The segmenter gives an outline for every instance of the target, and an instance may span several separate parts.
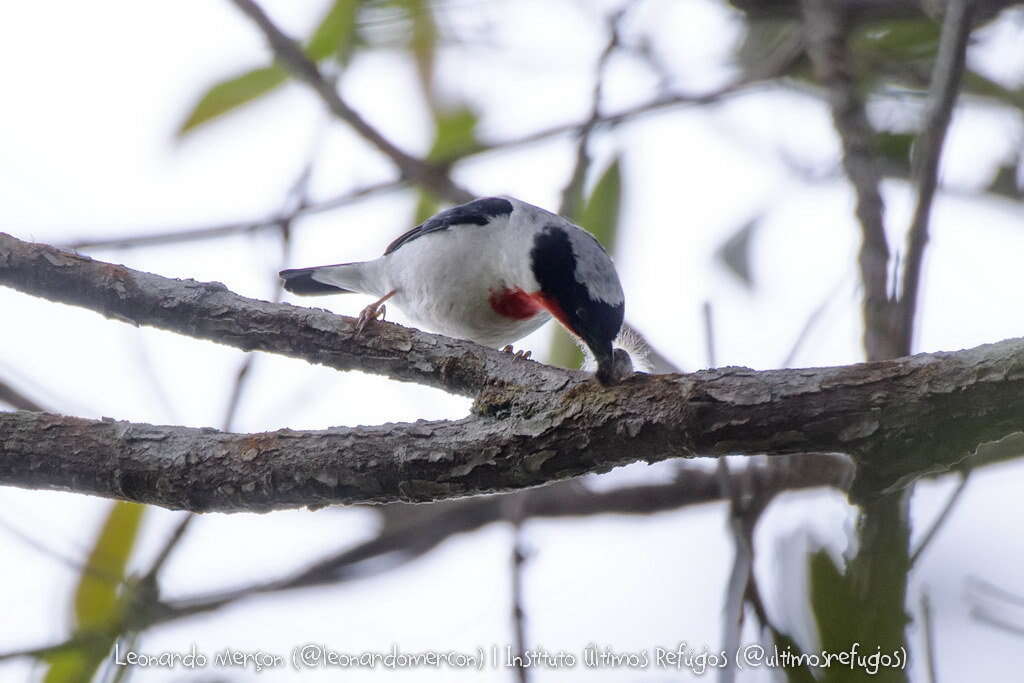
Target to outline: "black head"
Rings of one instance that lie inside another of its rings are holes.
[[[624,303],[614,266],[602,247],[590,234],[573,226],[573,235],[557,224],[549,224],[536,234],[531,252],[532,269],[552,313],[567,328],[584,342],[594,355],[598,365],[598,379],[606,384],[616,382],[612,344],[621,329],[624,315]]]

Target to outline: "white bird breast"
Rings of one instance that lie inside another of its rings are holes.
[[[450,336],[467,339],[487,346],[502,346],[512,343],[533,332],[551,318],[543,309],[531,318],[519,321],[499,314],[491,307],[491,295],[510,289],[519,289],[531,294],[539,290],[539,284],[531,271],[529,253],[533,240],[532,232],[518,221],[509,222],[509,216],[498,216],[486,225],[455,225],[413,240],[378,260],[385,291],[398,290],[392,301],[408,316],[426,328]]]

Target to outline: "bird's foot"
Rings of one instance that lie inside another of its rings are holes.
[[[368,324],[372,321],[383,320],[386,314],[386,309],[385,302],[397,293],[397,289],[392,291],[364,308],[359,314],[355,328],[354,336],[360,335]]]
[[[524,350],[514,351],[513,347],[510,343],[501,349],[503,352],[513,354],[516,358],[523,359],[528,359],[532,356],[532,351],[528,350]]]

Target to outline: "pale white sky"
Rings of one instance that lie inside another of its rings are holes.
[[[392,168],[341,126],[328,122],[316,99],[296,85],[178,143],[172,133],[201,89],[221,77],[267,60],[262,38],[226,1],[188,0],[167,4],[100,1],[24,3],[0,13],[0,55],[7,65],[0,122],[0,231],[50,243],[260,217],[275,210],[315,146],[314,197],[392,177]],[[828,298],[830,303],[794,362],[798,365],[842,364],[861,360],[852,194],[842,180],[804,181],[782,159],[827,171],[838,153],[827,110],[811,96],[764,88],[712,106],[682,109],[642,118],[596,140],[598,168],[620,153],[626,174],[623,220],[616,257],[627,296],[627,316],[658,349],[689,370],[706,365],[700,310],[705,300],[714,305],[718,363],[777,368],[812,310]],[[732,552],[720,505],[651,516],[529,522],[525,534],[536,554],[525,574],[529,643],[577,652],[592,642],[626,651],[688,643],[696,649],[719,647],[722,595]],[[455,539],[407,567],[343,586],[253,600],[212,615],[148,631],[139,649],[217,651],[226,646],[284,654],[311,640],[341,650],[473,650],[510,643],[509,529],[495,525]],[[88,312],[0,289],[0,375],[57,411],[75,415],[219,427],[241,352],[173,334],[125,326]],[[442,91],[482,108],[484,135],[499,140],[587,115],[594,62],[605,41],[597,3],[494,0],[449,0],[446,11],[467,42],[444,51],[439,62]],[[912,579],[910,605],[931,594],[943,680],[991,679],[1020,657],[1021,640],[970,619],[963,581],[972,574],[1022,594],[1019,490],[1024,470],[1020,464],[980,471]],[[1020,205],[959,195],[940,195],[934,214],[917,350],[953,350],[1022,334],[1024,214]],[[166,595],[182,596],[278,575],[374,533],[372,514],[358,509],[201,517],[166,570]],[[461,417],[469,401],[426,388],[261,355],[235,424],[238,431]],[[649,32],[681,89],[698,92],[724,82],[739,26],[717,1],[644,0],[630,17],[626,32]],[[56,641],[68,632],[70,594],[77,574],[0,528],[0,603],[10,617],[0,628],[0,651]],[[172,247],[92,251],[91,255],[168,276],[218,280],[245,296],[270,297],[280,260],[279,240],[269,233]],[[788,495],[773,505],[760,527],[757,571],[773,612],[787,626],[799,611],[778,597],[793,592],[793,538],[812,537],[841,553],[854,516],[840,496],[821,492]],[[371,258],[410,224],[412,194],[394,193],[299,222],[290,266]],[[406,101],[418,91],[411,63],[383,51],[356,58],[342,85],[351,102],[395,141],[417,152],[429,143],[429,120]],[[506,193],[554,209],[574,158],[570,139],[558,139],[519,150],[492,153],[457,167],[456,178],[479,194]],[[82,558],[109,503],[89,496],[0,489],[0,519],[65,555]],[[981,185],[1007,148],[1024,140],[1021,112],[993,112],[975,103],[955,118],[942,176],[960,189]],[[1020,79],[1024,73],[1019,15],[986,32],[971,61],[995,76]],[[711,258],[717,248],[743,221],[764,214],[751,253],[757,288],[749,292]],[[617,57],[609,67],[606,107],[615,110],[654,95],[657,79],[633,58]],[[307,33],[327,3],[267,0],[266,10],[294,35]],[[594,671],[578,668],[538,673],[534,681],[680,680],[659,671]],[[914,200],[902,183],[885,183],[892,243],[900,248]],[[915,534],[921,534],[953,485],[943,480],[919,485],[914,501]],[[137,566],[145,566],[178,516],[155,508],[148,515]],[[635,466],[604,475],[597,485],[664,476],[670,466]],[[461,675],[422,669],[415,680],[512,680],[508,671]],[[301,301],[348,314],[367,301],[355,296]],[[212,672],[144,671],[138,681],[198,680]],[[272,673],[273,680],[336,680],[334,673],[288,670]],[[0,662],[0,679],[24,679],[27,665]],[[543,328],[525,344],[543,358],[550,332]],[[353,672],[346,680],[393,680],[404,674]]]

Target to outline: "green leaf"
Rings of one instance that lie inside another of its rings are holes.
[[[315,30],[305,49],[307,55],[316,62],[333,55],[337,56],[340,62],[344,63],[350,54],[355,43],[358,13],[360,5],[359,0],[336,0]]]
[[[1010,89],[968,67],[964,70],[963,81],[963,88],[964,92],[996,101],[1019,109],[1024,110],[1024,88]]]
[[[908,177],[911,169],[911,151],[916,138],[914,133],[897,133],[886,131],[879,131],[874,134],[874,148],[880,159],[884,161],[887,174],[899,177]]]
[[[76,683],[90,680],[105,659],[119,632],[122,618],[121,589],[124,582],[126,566],[137,538],[145,506],[127,502],[117,502],[112,507],[97,537],[82,573],[74,595],[74,631],[76,635],[92,635],[95,639],[74,650],[54,654],[47,658],[51,665],[44,679],[46,683]]]
[[[589,231],[611,252],[615,243],[619,223],[622,195],[621,161],[617,156],[598,178],[577,216],[569,217]],[[568,332],[560,326],[555,330],[549,361],[552,365],[568,368],[579,368],[583,361],[583,353]]]
[[[577,222],[593,234],[605,247],[610,253],[614,248],[620,216],[622,193],[621,162],[617,156],[609,165],[597,180],[589,196],[580,211]]]
[[[272,91],[287,80],[288,75],[285,69],[276,65],[252,70],[220,82],[208,89],[193,108],[177,132],[178,136],[182,136],[190,132],[200,125],[214,119]]]
[[[112,507],[95,543],[79,582],[75,597],[75,609],[76,625],[80,628],[87,629],[107,623],[116,613],[118,584],[124,579],[126,566],[135,542],[145,509],[143,505],[127,502],[117,502]]]
[[[856,51],[864,50],[889,59],[904,60],[911,60],[934,57],[938,49],[941,26],[931,19],[904,19],[873,23],[856,32],[851,42],[852,48]]]
[[[1024,189],[1018,184],[1017,177],[1018,175],[1016,162],[1008,162],[999,166],[992,180],[986,189],[990,193],[1010,199],[1017,200],[1024,199]]]
[[[427,156],[428,161],[438,163],[454,160],[477,146],[476,129],[480,117],[469,107],[461,106],[436,115],[434,140]]]
[[[392,0],[393,4],[405,13],[410,21],[411,27],[407,45],[415,61],[422,89],[429,101],[433,102],[433,80],[438,32],[430,0]]]
[[[428,191],[423,190],[419,190],[417,194],[417,204],[414,210],[413,225],[419,225],[431,217],[439,211],[441,204],[437,197]]]
[[[747,22],[743,39],[739,42],[735,51],[735,60],[745,73],[763,69],[766,62],[774,61],[781,50],[788,50],[791,41],[803,34],[800,22],[787,19],[756,19]]]
[[[583,365],[584,355],[573,336],[561,325],[555,325],[553,329],[553,339],[548,364],[569,369],[578,369]]]
[[[809,554],[809,574],[811,606],[817,626],[820,647],[825,650],[839,651],[847,648],[860,637],[860,630],[857,615],[865,608],[864,601],[859,599],[850,579],[834,564],[830,555],[824,548]]]
[[[776,629],[770,625],[768,627],[779,651],[791,653],[795,657],[799,657],[805,653],[792,637],[787,634]],[[808,667],[801,665],[784,665],[779,668],[785,673],[787,683],[818,683]]]

